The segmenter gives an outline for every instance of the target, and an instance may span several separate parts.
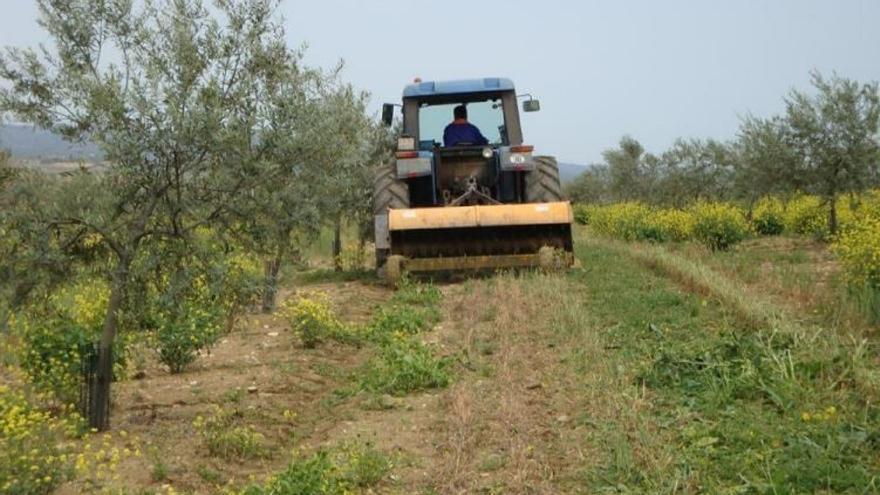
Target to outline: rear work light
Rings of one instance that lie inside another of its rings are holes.
[[[419,155],[417,151],[398,151],[395,156],[399,159],[406,159],[417,158]]]
[[[406,135],[398,137],[397,147],[398,151],[411,151],[415,150],[415,139],[411,136],[407,136]]]

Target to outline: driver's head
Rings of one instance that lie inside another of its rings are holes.
[[[461,119],[466,120],[467,118],[467,110],[465,105],[460,105],[455,107],[453,112],[454,114],[454,118],[457,120]]]

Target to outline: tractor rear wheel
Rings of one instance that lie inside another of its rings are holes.
[[[527,173],[525,178],[526,198],[528,202],[551,202],[560,201],[564,198],[560,180],[558,164],[555,157],[547,156],[535,156],[536,166],[535,170]]]
[[[393,162],[389,164],[383,164],[376,170],[373,183],[373,210],[374,216],[386,215],[386,230],[387,228],[387,214],[389,209],[409,208],[409,191],[408,184],[404,181],[397,179],[395,166]],[[390,254],[390,249],[384,249],[376,248],[376,268],[381,270]],[[376,232],[377,240],[379,235],[387,235],[387,232]]]

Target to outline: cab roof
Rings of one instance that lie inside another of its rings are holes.
[[[410,98],[449,95],[468,93],[478,93],[514,90],[513,82],[507,78],[489,77],[491,78],[457,80],[445,81],[428,81],[411,84],[405,87],[403,93],[403,98]]]

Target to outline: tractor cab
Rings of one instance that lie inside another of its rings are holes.
[[[532,147],[524,145],[516,93],[512,81],[504,78],[485,78],[481,79],[440,82],[416,82],[404,88],[402,108],[403,127],[396,152],[398,177],[410,181],[411,206],[436,206],[525,202],[523,174],[535,168],[531,159]],[[444,130],[453,122],[455,106],[466,106],[469,123],[477,127],[489,143],[485,144],[461,142],[446,147],[444,143]],[[524,102],[523,111],[535,111],[539,109],[539,102],[530,98]],[[389,125],[393,115],[393,104],[383,107],[383,118]]]

